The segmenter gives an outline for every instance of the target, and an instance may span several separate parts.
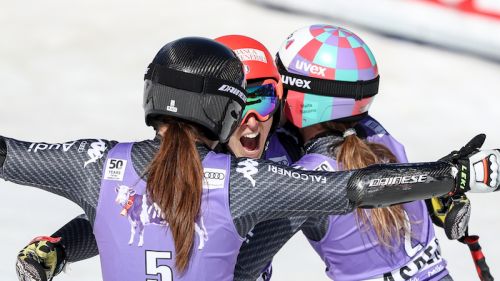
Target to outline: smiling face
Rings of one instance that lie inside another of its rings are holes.
[[[273,122],[273,115],[278,106],[276,98],[270,98],[276,96],[275,91],[269,89],[274,89],[277,83],[273,80],[268,79],[250,83],[246,86],[249,93],[249,97],[247,101],[246,115],[244,116],[243,121],[233,134],[228,143],[229,148],[236,157],[260,158],[264,150],[266,141],[270,132]]]
[[[230,149],[236,157],[260,158],[262,155],[264,150],[265,142],[271,130],[273,119],[272,117],[266,121],[263,122],[259,121],[253,113],[248,113],[252,115],[247,117],[245,122],[238,127],[229,140],[228,145]]]

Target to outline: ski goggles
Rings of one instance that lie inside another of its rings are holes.
[[[278,108],[279,100],[276,89],[277,85],[273,80],[273,82],[261,85],[255,86],[248,86],[246,90],[248,94],[245,108],[242,114],[242,125],[246,122],[248,117],[253,113],[259,121],[264,122],[268,120],[276,111]]]

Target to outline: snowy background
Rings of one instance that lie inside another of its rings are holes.
[[[0,134],[30,141],[60,142],[87,137],[96,137],[126,141],[140,140],[153,137],[153,130],[144,126],[141,106],[144,70],[159,48],[165,43],[179,37],[196,35],[210,37],[236,33],[251,36],[261,41],[274,53],[288,34],[300,27],[315,23],[338,24],[352,30],[367,42],[377,58],[381,75],[381,88],[370,113],[405,145],[410,159],[414,161],[434,160],[461,146],[477,133],[484,132],[488,137],[485,147],[500,147],[500,134],[498,128],[500,97],[500,65],[480,58],[383,36],[344,22],[336,22],[329,19],[296,15],[264,8],[250,1],[219,0],[147,1],[113,0],[36,1],[32,0],[11,1],[1,0],[0,10]],[[15,280],[14,261],[17,253],[33,236],[50,234],[66,222],[82,212],[78,206],[66,200],[38,190],[0,181],[0,240],[2,251],[0,258],[0,280]],[[500,255],[497,236],[500,230],[499,194],[471,195],[473,210],[470,232],[480,234],[483,248],[493,274],[500,274]],[[275,259],[275,280],[326,280],[323,264],[299,233]],[[449,269],[457,281],[478,280],[467,246],[447,240],[442,232],[438,230],[444,256],[449,262]],[[98,258],[71,265],[69,271],[55,279],[68,281],[101,280]]]

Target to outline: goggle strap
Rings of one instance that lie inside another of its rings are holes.
[[[209,78],[198,75],[175,70],[167,67],[156,64],[150,64],[146,73],[144,79],[166,86],[191,92],[198,93],[202,93],[222,95],[226,96],[237,102],[244,107],[246,102],[247,94],[246,90],[239,85],[228,81],[214,78]]]
[[[378,93],[379,83],[379,74],[375,79],[364,81],[360,80],[355,82],[328,80],[296,74],[287,71],[277,53],[276,57],[276,61],[278,69],[281,75],[283,85],[286,89],[306,93],[311,93],[324,96],[347,98],[352,98],[356,100],[360,100],[364,98],[371,97]]]

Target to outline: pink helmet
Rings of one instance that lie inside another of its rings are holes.
[[[366,44],[355,34],[345,29],[329,25],[312,25],[298,30],[293,33],[285,40],[276,56],[276,62],[281,75],[284,88],[287,92],[285,111],[288,120],[300,128],[327,121],[336,120],[342,121],[357,120],[366,115],[373,99],[378,91],[379,78],[377,65],[374,56]]]

